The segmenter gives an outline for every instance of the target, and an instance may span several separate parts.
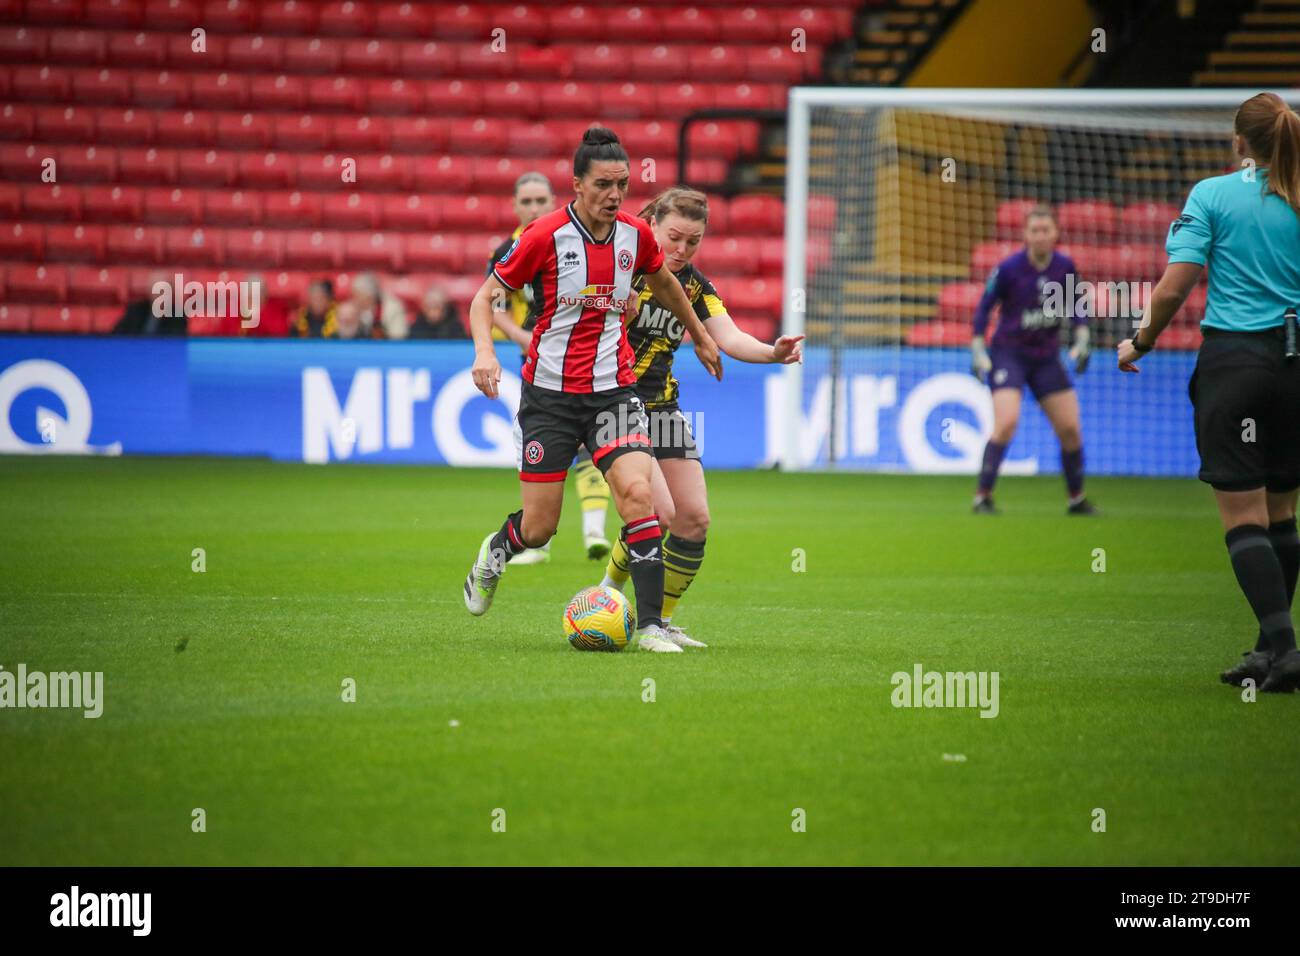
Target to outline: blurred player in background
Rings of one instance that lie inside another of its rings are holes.
[[[706,647],[670,622],[678,603],[702,566],[709,515],[706,485],[701,460],[689,424],[678,405],[679,386],[672,374],[673,357],[686,331],[639,277],[626,333],[633,352],[637,394],[644,403],[650,420],[655,462],[651,483],[655,509],[668,533],[663,544],[665,580],[662,620],[669,639],[683,647]],[[708,219],[708,201],[704,193],[684,187],[674,187],[660,194],[640,211],[640,217],[649,222],[665,258],[665,264],[683,288],[695,312],[724,353],[743,362],[788,364],[801,360],[800,337],[781,336],[772,346],[737,328],[712,283],[691,263],[702,242]],[[621,536],[615,542],[602,585],[623,589],[630,574],[629,551]]]
[[[1028,386],[1049,420],[1061,446],[1061,462],[1069,498],[1068,515],[1092,515],[1097,512],[1084,494],[1084,463],[1079,404],[1073,385],[1059,358],[1059,325],[1063,319],[1073,323],[1073,342],[1069,354],[1078,374],[1085,370],[1090,353],[1090,333],[1086,316],[1075,316],[1073,305],[1060,294],[1064,307],[1062,316],[1046,304],[1045,283],[1056,282],[1064,291],[1068,274],[1077,274],[1073,260],[1054,249],[1059,235],[1054,211],[1048,206],[1036,206],[1026,215],[1025,248],[1001,262],[991,274],[975,315],[971,347],[973,373],[991,387],[994,413],[993,433],[985,447],[973,509],[976,514],[997,514],[991,494],[1002,462],[1018,426],[1024,386]],[[985,334],[993,304],[999,305],[999,320],[990,347],[986,348]]]
[[[537,316],[522,373],[521,396],[516,422],[522,507],[483,540],[463,587],[466,608],[475,616],[487,612],[508,562],[526,548],[543,546],[554,534],[562,511],[564,480],[580,444],[585,444],[610,485],[624,527],[637,606],[636,642],[642,650],[680,653],[683,648],[668,639],[661,620],[664,586],[662,532],[651,494],[652,454],[644,405],[633,389],[635,378],[623,321],[637,273],[691,333],[698,359],[720,380],[723,370],[717,347],[669,270],[649,224],[622,211],[630,178],[628,155],[612,131],[600,127],[588,129],[574,157],[573,202],[534,221],[498,261],[471,303],[471,322],[476,356],[471,372],[476,386],[491,399],[497,397],[501,370],[491,338],[493,301],[527,285],[534,286]]]
[[[606,518],[610,495],[608,485],[585,447],[580,447],[574,469],[575,487],[581,504],[584,547],[589,558],[596,561],[610,553],[610,544],[605,535]],[[511,236],[495,249],[487,265],[488,276],[530,223],[553,210],[555,197],[549,179],[538,171],[523,173],[515,182],[512,205],[520,223]],[[509,339],[521,348],[521,361],[526,358],[536,317],[534,288],[526,285],[493,304],[493,338],[497,340]],[[525,551],[515,557],[513,563],[526,565],[550,561],[550,541],[542,547]]]
[[[1300,688],[1300,658],[1290,609],[1300,568],[1300,539],[1297,535],[1296,510],[1300,473],[1300,338],[1296,313],[1300,306],[1300,118],[1277,94],[1261,93],[1241,104],[1234,121],[1233,147],[1246,169],[1202,180],[1192,188],[1182,213],[1171,225],[1166,245],[1170,263],[1152,295],[1141,329],[1118,345],[1118,367],[1125,372],[1139,372],[1136,362],[1151,349],[1208,267],[1208,290],[1202,342],[1188,390],[1194,407],[1195,438],[1201,461],[1199,479],[1213,486],[1234,574],[1260,625],[1255,646],[1237,666],[1221,674],[1223,682],[1240,686],[1249,680],[1263,692],[1290,692]]]

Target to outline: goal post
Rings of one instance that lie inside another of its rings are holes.
[[[774,456],[785,470],[823,469],[974,474],[992,421],[990,393],[969,372],[970,325],[984,284],[999,261],[1022,247],[1025,212],[1039,203],[1053,207],[1060,231],[1058,246],[1076,265],[1057,298],[1088,317],[1094,355],[1083,374],[1068,368],[1079,396],[1089,473],[1194,476],[1195,452],[1186,392],[1205,304],[1204,279],[1137,376],[1123,376],[1114,367],[1113,344],[1129,335],[1165,265],[1164,238],[1195,181],[1237,169],[1230,145],[1234,110],[1256,90],[1073,90],[834,88],[792,88],[788,106],[782,334],[806,336],[804,364],[787,366],[768,390],[767,415],[776,417]],[[1028,393],[1003,473],[1058,472],[1059,452],[1053,431]],[[1059,324],[1065,361],[1069,322],[1053,318],[1046,304],[1042,312]]]

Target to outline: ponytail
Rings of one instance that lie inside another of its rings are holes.
[[[1238,110],[1234,122],[1234,131],[1244,138],[1251,151],[1260,161],[1269,164],[1268,190],[1275,193],[1300,215],[1300,117],[1275,93],[1260,93],[1244,102]]]

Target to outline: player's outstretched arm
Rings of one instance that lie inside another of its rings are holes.
[[[736,326],[730,315],[724,312],[710,317],[706,326],[721,350],[730,357],[744,362],[760,364],[769,363],[792,364],[802,360],[801,342],[805,336],[780,336],[774,344],[764,343]]]
[[[1168,265],[1164,274],[1152,293],[1150,302],[1140,325],[1133,337],[1123,340],[1117,348],[1117,359],[1119,370],[1126,372],[1139,372],[1136,361],[1153,348],[1158,337],[1172,320],[1200,279],[1203,267],[1197,263],[1177,262]],[[1143,348],[1139,349],[1133,344],[1137,339]]]
[[[667,306],[690,333],[698,359],[716,379],[722,380],[722,364],[717,345],[691,306],[688,298],[680,283],[664,265],[658,271],[646,274],[645,280],[655,298]]]
[[[501,369],[495,353],[492,337],[494,302],[504,301],[510,291],[498,279],[489,275],[472,300],[470,308],[470,330],[474,341],[475,357],[471,372],[475,386],[489,398],[497,398]]]

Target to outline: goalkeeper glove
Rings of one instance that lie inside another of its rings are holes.
[[[1074,331],[1074,342],[1068,353],[1070,358],[1074,363],[1076,375],[1086,372],[1091,352],[1090,331],[1087,325],[1077,325]]]
[[[989,373],[992,369],[992,362],[987,351],[983,336],[975,336],[970,342],[971,360],[971,373],[981,382],[986,382]]]

